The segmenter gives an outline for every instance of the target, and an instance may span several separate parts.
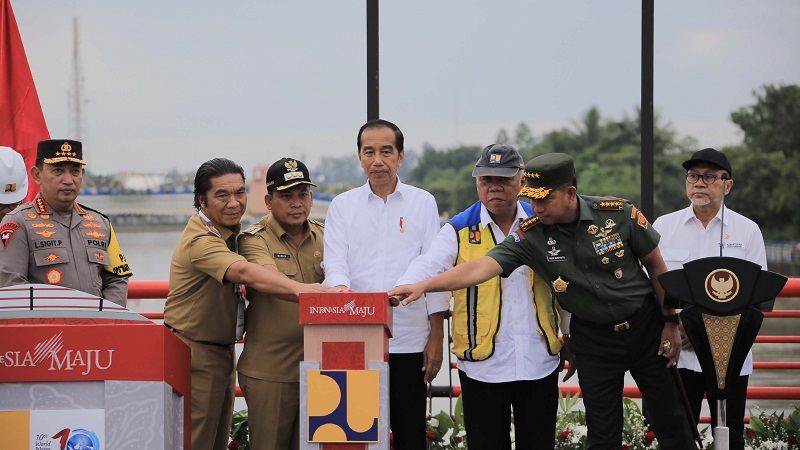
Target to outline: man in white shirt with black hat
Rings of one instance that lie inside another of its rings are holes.
[[[661,235],[659,247],[668,270],[680,269],[686,263],[700,258],[718,256],[722,256],[739,258],[759,264],[763,270],[767,269],[766,253],[762,234],[757,224],[748,218],[729,209],[723,203],[723,197],[730,193],[734,183],[731,164],[723,153],[710,147],[694,153],[683,165],[686,170],[686,193],[691,203],[690,207],[659,217],[652,225]],[[706,386],[698,359],[680,325],[682,348],[680,355],[678,367],[695,420],[699,420],[703,396],[707,393],[712,419],[712,427],[716,427],[717,416],[716,400]],[[743,426],[748,379],[753,369],[752,350],[748,355],[732,394],[727,400],[727,424],[730,430],[730,450],[744,449]],[[773,301],[758,305],[761,310],[772,311]]]

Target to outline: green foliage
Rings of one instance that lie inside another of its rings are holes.
[[[742,108],[731,114],[731,120],[739,126],[745,134],[744,146],[725,149],[734,170],[734,186],[729,203],[731,208],[747,216],[759,224],[765,237],[769,239],[797,240],[797,231],[800,227],[800,198],[797,194],[797,174],[800,169],[800,101],[800,86],[794,85],[782,86],[765,85],[758,91],[754,91],[757,103]]]
[[[797,436],[800,431],[800,407],[795,407],[794,411],[787,416],[782,412],[778,414],[774,412],[770,414],[762,411],[756,416],[751,410],[750,419],[750,425],[745,434],[745,447],[753,450],[770,449],[785,449],[790,450],[799,448]]]
[[[560,392],[559,397],[559,411],[556,425],[555,450],[579,450],[584,448],[587,434],[586,420],[583,412],[576,409],[579,399],[577,394],[564,396]],[[622,448],[628,450],[654,450],[660,448],[652,431],[648,431],[648,427],[639,407],[633,399],[623,398],[623,417]]]
[[[250,450],[250,445],[248,431],[248,410],[242,410],[240,411],[235,411],[233,415],[231,430],[230,434],[231,440],[228,447],[229,449],[238,450]]]
[[[443,411],[429,418],[426,425],[426,434],[427,450],[444,450],[467,449],[467,442],[464,422],[462,397],[459,397],[456,403],[455,410],[455,415],[452,417]]]
[[[754,105],[746,106],[731,114],[731,120],[740,127],[745,134],[744,144],[749,148],[769,153],[782,153],[787,159],[800,154],[800,92],[800,86],[794,85],[765,85],[752,93],[758,99]]]
[[[751,411],[750,426],[745,431],[745,447],[754,450],[780,449],[793,450],[800,449],[796,438],[800,430],[800,407],[796,407],[790,414],[773,412],[769,414],[761,410],[756,416]],[[427,450],[466,450],[468,446],[464,420],[462,397],[458,397],[453,417],[443,411],[428,419],[426,426]],[[585,413],[578,409],[580,399],[578,394],[565,396],[559,393],[559,409],[557,415],[555,438],[555,450],[582,450],[585,444],[587,432]],[[640,409],[634,400],[623,397],[623,449],[632,450],[656,450],[660,448],[654,435],[648,428]],[[234,412],[228,449],[250,450],[248,434],[248,417],[247,410]],[[705,449],[713,449],[712,441],[707,428],[701,432]],[[513,418],[512,416],[512,441],[514,441]]]
[[[745,135],[744,145],[718,149],[726,153],[734,169],[734,189],[726,200],[731,208],[755,221],[766,239],[795,240],[800,226],[800,197],[797,193],[797,175],[800,167],[800,85],[776,86],[767,85],[754,92],[757,102],[731,114],[732,121],[740,126]],[[632,117],[625,116],[620,119],[604,117],[597,107],[592,107],[570,126],[548,132],[540,137],[533,137],[530,126],[520,122],[512,133],[500,129],[496,141],[514,145],[527,161],[543,153],[556,152],[570,154],[575,160],[579,190],[581,194],[625,197],[641,207],[641,112],[637,109]],[[442,216],[449,218],[478,200],[471,174],[481,146],[469,146],[440,150],[427,146],[417,166],[410,174],[408,182],[434,193]],[[699,146],[696,138],[689,136],[680,137],[670,124],[663,124],[656,115],[654,129],[654,215],[651,219],[689,206],[685,191],[685,171],[681,165]]]

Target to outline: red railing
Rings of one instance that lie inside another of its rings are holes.
[[[129,299],[165,299],[169,291],[168,280],[132,280],[129,285]],[[752,386],[747,390],[747,397],[754,399],[785,400],[800,400],[800,387]],[[754,370],[800,370],[800,362],[754,362]],[[764,343],[800,344],[800,336],[757,336],[755,343]],[[777,297],[800,298],[800,278],[791,278]],[[765,318],[800,318],[800,310],[780,310],[766,313]],[[447,386],[434,387],[438,395],[446,397],[451,395],[455,397],[459,396],[461,392],[461,387],[456,385],[451,389]],[[636,386],[624,386],[623,395],[630,398],[640,398],[641,394]],[[139,314],[152,320],[163,320],[164,312],[144,312]],[[561,392],[565,394],[580,394],[579,386],[560,386]],[[709,423],[710,418],[702,417],[700,423]],[[241,398],[242,394],[237,385],[236,395]]]

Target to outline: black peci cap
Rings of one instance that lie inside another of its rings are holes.
[[[305,164],[298,160],[291,158],[282,158],[270,166],[267,172],[266,179],[266,186],[268,191],[275,190],[284,190],[300,184],[307,184],[316,188],[316,185],[311,182],[309,172]]]

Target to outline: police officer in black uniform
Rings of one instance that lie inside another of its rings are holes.
[[[519,195],[529,198],[535,214],[521,223],[520,228],[482,258],[456,267],[438,276],[413,285],[401,286],[388,293],[406,304],[426,292],[447,291],[474,285],[498,275],[506,276],[523,264],[549,279],[560,305],[572,313],[570,336],[565,336],[564,343],[572,353],[570,363],[578,370],[588,426],[587,449],[620,449],[622,436],[622,391],[625,373],[629,371],[653,410],[652,425],[662,449],[687,450],[696,447],[669,368],[677,362],[680,344],[675,311],[663,308],[663,291],[656,277],[666,269],[658,248],[659,235],[635,206],[622,198],[607,198],[578,195],[573,160],[567,154],[553,153],[536,157],[525,165],[526,186]]]

